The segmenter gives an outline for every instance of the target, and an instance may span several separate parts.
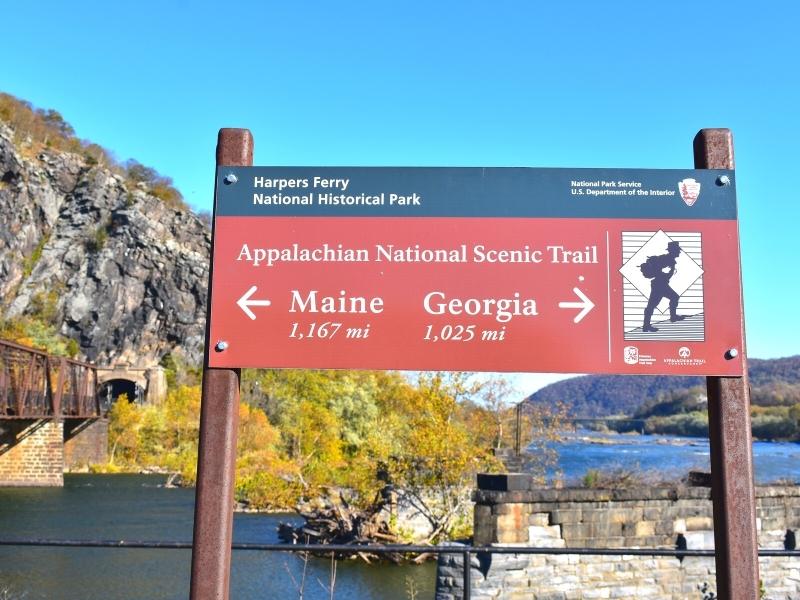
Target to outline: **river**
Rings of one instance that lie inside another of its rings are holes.
[[[163,488],[163,477],[139,475],[76,475],[65,475],[65,488],[0,488],[0,537],[82,539],[168,540],[191,541],[194,490]],[[103,549],[0,547],[0,599],[109,600],[152,600],[187,598],[190,569],[190,550]],[[589,469],[608,470],[618,468],[663,472],[674,479],[692,469],[708,469],[708,440],[659,436],[602,435],[579,431],[558,444],[561,468],[567,481],[576,481]],[[435,562],[418,566],[368,565],[353,561],[340,561],[337,566],[335,597],[340,600],[407,600],[413,597],[409,590],[415,588],[419,600],[433,598]],[[291,600],[301,597],[294,582],[301,580],[302,560],[290,554],[241,551],[232,553],[231,598],[238,600]],[[800,481],[800,444],[756,442],[754,446],[756,479],[760,482],[780,480]],[[294,515],[236,514],[234,521],[234,541],[268,543],[277,542],[276,528],[279,521],[295,520]],[[330,584],[330,561],[311,557],[308,566],[303,598],[310,600],[329,598],[329,593],[322,587]]]
[[[617,469],[638,471],[671,481],[677,481],[691,470],[710,471],[709,439],[653,435],[632,435],[604,434],[581,430],[569,434],[560,442],[555,444],[559,458],[559,467],[567,483],[576,483],[590,468],[608,472]],[[788,482],[800,482],[800,443],[774,442],[753,442],[754,472],[756,482],[763,484],[781,481]]]
[[[0,536],[26,538],[161,540],[191,541],[192,535],[194,490],[161,488],[163,477],[136,475],[65,475],[65,488],[0,488]],[[97,549],[13,547],[0,547],[0,597],[4,600],[33,599],[72,600],[161,600],[187,598],[190,573],[190,550]],[[414,586],[420,600],[434,597],[435,562],[417,566],[369,565],[354,561],[340,561],[337,565],[335,597],[340,600],[407,600],[409,586]],[[291,554],[244,551],[233,552],[231,579],[231,598],[238,600],[289,600],[301,597],[292,578],[299,584],[302,576],[302,561]],[[294,515],[255,514],[236,514],[234,520],[234,542],[278,543],[276,529],[279,521],[298,520]],[[330,585],[330,560],[312,557],[308,564],[303,598],[310,600],[329,598],[329,594],[320,584]]]

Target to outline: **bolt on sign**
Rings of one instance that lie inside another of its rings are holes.
[[[211,367],[334,368],[712,375],[742,375],[743,332],[734,171],[688,170],[471,168],[222,167],[217,171],[211,316]]]

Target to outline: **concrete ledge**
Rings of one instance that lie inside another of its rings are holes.
[[[27,488],[40,487],[38,488],[47,487],[63,487],[63,475],[60,477],[56,477],[51,479],[43,478],[35,481],[27,480],[8,480],[4,479],[0,481],[0,487],[5,488]]]

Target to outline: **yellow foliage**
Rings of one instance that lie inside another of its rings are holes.
[[[428,507],[426,515],[439,533],[463,528],[458,510],[477,472],[495,470],[500,466],[492,454],[493,445],[507,436],[508,409],[499,401],[492,407],[475,399],[483,387],[474,385],[464,374],[423,376],[416,384],[396,373],[336,371],[262,371],[243,374],[243,401],[240,405],[236,471],[236,498],[255,508],[284,509],[293,507],[300,499],[321,495],[330,487],[339,488],[353,505],[369,509],[389,484]],[[163,405],[139,407],[120,398],[111,411],[110,441],[113,468],[160,466],[182,474],[187,484],[195,481],[201,392],[199,385],[172,387]],[[546,432],[549,421],[543,414],[526,417],[527,426]]]
[[[109,463],[114,464],[118,461],[124,464],[136,463],[139,445],[139,431],[142,420],[142,414],[138,407],[129,401],[126,394],[122,394],[118,398],[109,413]]]
[[[109,412],[109,464],[96,467],[106,472],[114,472],[124,469],[159,467],[181,474],[185,483],[191,484],[195,481],[199,432],[201,390],[200,386],[180,386],[170,390],[164,403],[160,405],[139,406],[128,401],[125,395],[119,397]],[[287,508],[295,503],[303,491],[298,467],[282,455],[279,449],[280,434],[267,418],[263,411],[241,403],[239,409],[239,438],[237,450],[237,497],[258,508]]]
[[[263,411],[241,403],[239,407],[239,422],[236,473],[236,495],[238,499],[246,501],[254,508],[285,508],[294,505],[303,491],[298,481],[298,470],[294,464],[282,457],[277,447],[280,440],[280,434],[269,422]]]
[[[258,409],[253,408],[244,403],[240,403],[239,408],[239,412],[238,449],[240,453],[243,451],[249,451],[268,448],[272,450],[279,439],[279,434],[275,428],[270,424],[264,412]]]

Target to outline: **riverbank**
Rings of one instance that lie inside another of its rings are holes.
[[[194,482],[186,483],[180,473],[161,467],[148,467],[144,468],[138,467],[113,465],[107,463],[96,465],[85,465],[75,468],[65,470],[65,475],[109,475],[150,476],[163,478],[163,483],[156,486],[170,489],[194,489]],[[251,507],[248,503],[237,500],[234,504],[234,512],[246,514],[297,514],[293,507],[289,506],[279,507]]]

